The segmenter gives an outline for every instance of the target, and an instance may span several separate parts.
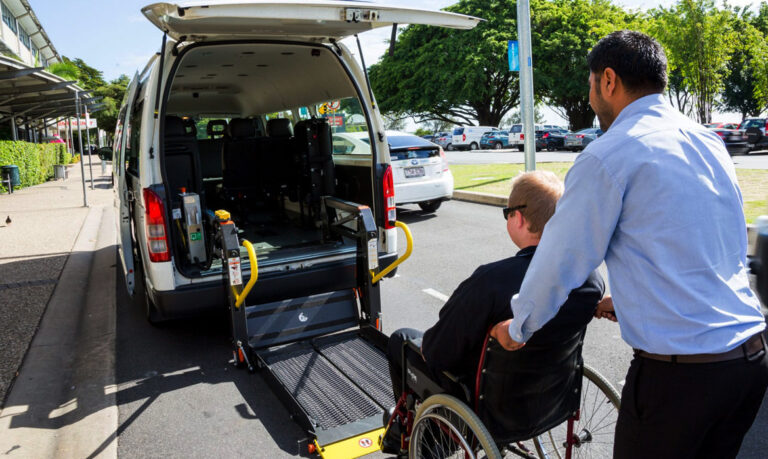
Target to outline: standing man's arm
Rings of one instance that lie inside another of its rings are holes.
[[[623,190],[605,168],[601,161],[589,153],[581,153],[566,177],[564,194],[557,204],[556,212],[545,227],[542,238],[525,277],[519,294],[512,297],[511,305],[514,318],[497,324],[491,333],[506,349],[513,350],[522,347],[532,334],[553,318],[572,290],[582,285],[586,278],[603,261],[621,213]]]

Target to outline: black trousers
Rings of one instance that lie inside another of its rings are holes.
[[[390,336],[387,349],[387,355],[389,363],[389,367],[395,400],[398,400],[403,391],[402,382],[402,370],[403,366],[402,359],[402,346],[405,341],[411,341],[420,348],[423,332],[418,330],[407,328],[402,328],[397,330]],[[418,365],[422,371],[428,372],[426,364],[423,360],[411,359],[408,365]]]
[[[768,358],[764,355],[760,359],[751,362],[744,358],[719,363],[691,364],[669,363],[638,357],[632,360],[623,390],[614,446],[614,459],[708,458],[735,458],[745,435],[751,426],[762,403],[768,384]]]

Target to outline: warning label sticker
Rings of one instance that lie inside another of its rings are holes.
[[[239,256],[234,258],[229,258],[227,263],[228,267],[230,283],[231,286],[242,285],[242,277],[240,261]]]
[[[375,270],[378,266],[378,244],[377,239],[372,239],[368,241],[368,252],[369,270]]]

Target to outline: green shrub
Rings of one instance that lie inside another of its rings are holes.
[[[59,164],[63,157],[59,146],[64,144],[37,144],[21,141],[0,141],[0,166],[12,164],[18,166],[20,175],[21,187],[26,187],[38,184],[44,182],[53,176],[53,164]],[[6,191],[5,187],[0,184],[0,190],[4,192]]]
[[[66,165],[72,163],[72,157],[67,150],[66,144],[62,143],[51,144],[56,147],[58,160],[57,164]]]

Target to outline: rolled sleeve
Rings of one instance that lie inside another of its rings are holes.
[[[606,252],[621,213],[623,192],[600,160],[592,154],[581,153],[566,177],[564,194],[557,204],[556,212],[545,227],[538,247],[519,292],[510,302],[513,315],[509,328],[510,337],[518,342],[525,342],[538,330],[557,314],[558,310],[567,299],[570,291],[582,285],[592,271],[596,269],[606,256]]]

